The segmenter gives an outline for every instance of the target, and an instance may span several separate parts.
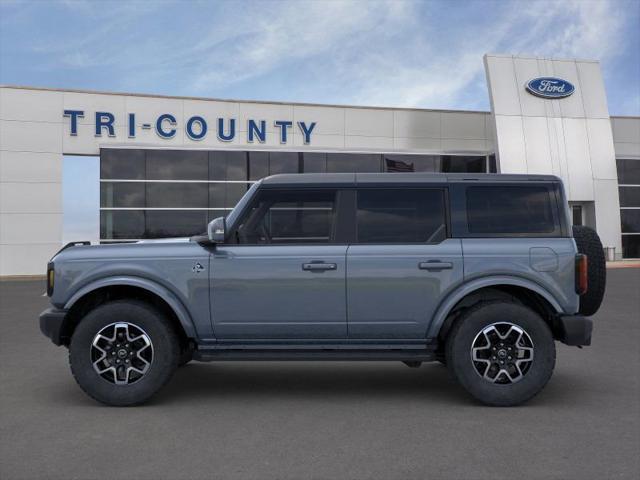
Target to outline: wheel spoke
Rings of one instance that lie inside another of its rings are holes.
[[[534,347],[532,340],[525,330],[519,326],[508,322],[500,322],[486,326],[476,336],[471,347],[471,358],[474,369],[485,380],[495,384],[510,384],[521,380],[529,370],[533,361]]]
[[[92,365],[96,373],[106,380],[116,385],[127,385],[138,381],[147,373],[153,361],[154,353],[151,339],[143,329],[133,324],[124,322],[117,322],[106,326],[95,335],[91,347],[91,353]]]

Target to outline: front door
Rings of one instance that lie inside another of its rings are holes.
[[[463,280],[463,261],[461,243],[459,239],[448,238],[446,214],[445,189],[438,188],[368,189],[362,188],[357,192],[357,242],[349,247],[347,257],[347,294],[349,339],[424,339],[431,318],[440,301],[449,289]]]
[[[218,339],[342,339],[347,337],[346,316],[346,246],[335,243],[336,190],[315,190],[282,191],[265,189],[258,194],[229,233],[231,243],[217,246],[212,256],[211,281],[211,308],[214,333]]]

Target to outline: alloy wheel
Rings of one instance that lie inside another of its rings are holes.
[[[475,371],[486,381],[496,384],[511,384],[520,381],[529,371],[533,362],[534,354],[534,346],[530,336],[524,329],[512,323],[506,322],[499,322],[487,326],[478,333],[472,343],[471,352],[471,358]]]
[[[127,385],[139,381],[148,371],[153,361],[153,345],[149,336],[143,329],[133,324],[124,322],[117,322],[104,327],[94,337],[90,351],[91,359],[94,370],[103,378],[111,383],[118,385]]]

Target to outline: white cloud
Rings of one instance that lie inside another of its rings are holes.
[[[300,60],[311,59],[319,55],[330,55],[343,49],[359,46],[367,37],[380,31],[379,27],[385,24],[401,29],[403,21],[409,20],[408,9],[404,3],[392,1],[383,1],[367,4],[371,8],[367,8],[362,3],[335,1],[305,4],[297,3],[283,5],[279,8],[271,8],[274,4],[264,3],[259,10],[248,15],[236,15],[231,29],[214,32],[196,46],[194,51],[205,54],[191,85],[195,90],[200,91],[254,78]]]
[[[73,40],[40,43],[34,50],[51,58],[45,68],[65,67],[75,72],[100,68],[123,90],[228,97],[228,91],[261,92],[264,100],[275,99],[377,105],[446,108],[488,108],[482,57],[484,53],[523,53],[545,56],[611,59],[623,49],[628,21],[628,7],[612,0],[591,1],[571,0],[560,2],[458,2],[444,3],[389,0],[367,2],[335,1],[193,3],[188,6],[164,2],[121,2],[97,9],[94,2],[68,2],[65,8],[75,25],[82,25],[81,34],[72,29]]]

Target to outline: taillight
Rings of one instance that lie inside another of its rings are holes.
[[[47,266],[47,294],[50,298],[53,292],[55,276],[54,266],[52,262],[49,262]]]
[[[575,258],[575,290],[577,294],[582,295],[586,293],[588,289],[588,278],[587,273],[588,263],[588,259],[587,255],[581,254],[577,254]]]

